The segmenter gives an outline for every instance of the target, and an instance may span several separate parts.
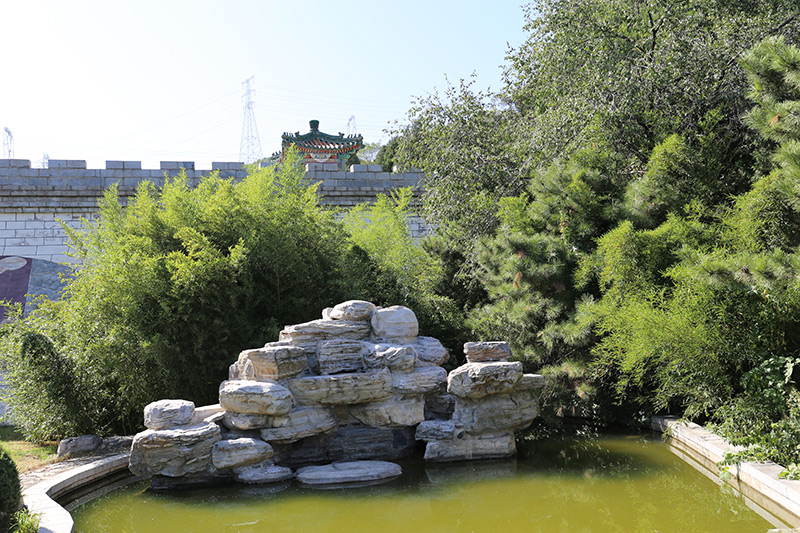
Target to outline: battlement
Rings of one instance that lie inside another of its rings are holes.
[[[133,196],[139,184],[148,181],[161,188],[166,180],[184,171],[190,186],[196,186],[202,178],[216,172],[220,177],[238,180],[246,177],[247,171],[242,162],[213,162],[210,169],[196,169],[194,161],[160,161],[160,169],[142,169],[141,161],[107,160],[104,169],[88,169],[85,160],[50,159],[48,168],[31,168],[31,161],[27,159],[0,159],[0,256],[14,255],[57,261],[67,261],[63,224],[72,227],[78,227],[82,218],[92,219],[97,209],[97,202],[106,189],[116,184],[121,201],[124,205]],[[375,201],[378,194],[390,194],[394,189],[411,187],[418,201],[425,176],[417,168],[406,172],[383,172],[380,165],[353,165],[348,171],[340,170],[336,163],[308,163],[306,167],[306,177],[310,183],[319,183],[319,203],[326,206],[348,208],[362,203]],[[413,234],[418,236],[424,233],[425,225],[419,217],[412,217],[409,222]]]

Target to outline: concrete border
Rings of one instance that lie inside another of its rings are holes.
[[[793,528],[800,528],[800,481],[782,479],[778,477],[784,467],[772,462],[743,462],[729,467],[730,477],[725,481],[747,498]],[[651,420],[652,428],[665,434],[667,442],[710,471],[717,471],[716,463],[722,460],[726,452],[740,451],[742,447],[732,445],[719,436],[708,431],[694,423],[680,421],[677,417],[667,416],[654,416]]]
[[[23,499],[24,503],[32,513],[40,515],[39,533],[73,533],[74,522],[70,513],[56,501],[58,497],[78,488],[96,481],[111,474],[128,468],[130,453],[127,452],[98,460],[64,472],[30,487],[23,491]]]

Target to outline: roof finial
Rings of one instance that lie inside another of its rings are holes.
[[[319,129],[319,120],[310,120],[310,123],[309,121],[311,131],[318,131]]]

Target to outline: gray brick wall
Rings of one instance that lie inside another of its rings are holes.
[[[164,184],[165,175],[174,176],[184,170],[191,183],[195,184],[203,177],[215,172],[226,178],[241,179],[247,174],[241,162],[213,162],[211,170],[198,170],[192,161],[162,161],[159,169],[142,169],[140,161],[106,161],[105,169],[88,169],[85,160],[50,160],[48,169],[31,168],[30,159],[0,159],[0,256],[15,255],[57,262],[73,262],[68,255],[64,226],[78,228],[82,218],[91,219],[95,213],[98,199],[106,188],[116,183],[123,203],[133,195],[139,183],[148,180],[159,186]],[[306,177],[313,183],[319,182],[320,204],[345,208],[361,203],[374,201],[378,194],[390,194],[393,189],[411,186],[415,191],[417,205],[424,175],[418,170],[400,173],[382,172],[380,165],[353,165],[349,171],[337,171],[337,165],[314,163],[306,166]],[[424,221],[417,215],[408,221],[413,235],[419,237],[427,230]]]

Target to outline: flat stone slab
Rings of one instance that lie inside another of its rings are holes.
[[[385,399],[390,395],[392,382],[391,376],[388,371],[367,373],[350,373],[289,379],[288,386],[297,404],[306,405],[324,404],[331,405],[349,405]]]
[[[257,465],[253,465],[240,468],[234,471],[234,479],[238,482],[248,484],[268,484],[284,482],[293,478],[295,474],[290,468],[281,466],[266,464],[261,464]]]
[[[485,341],[483,342],[468,342],[464,344],[463,350],[468,363],[485,362],[502,362],[511,360],[511,351],[507,342],[503,341]]]
[[[385,461],[351,461],[334,463],[327,465],[303,467],[297,470],[296,478],[300,483],[313,487],[317,486],[321,487],[346,484],[385,481],[395,478],[402,474],[402,470],[400,466],[394,463]]]

